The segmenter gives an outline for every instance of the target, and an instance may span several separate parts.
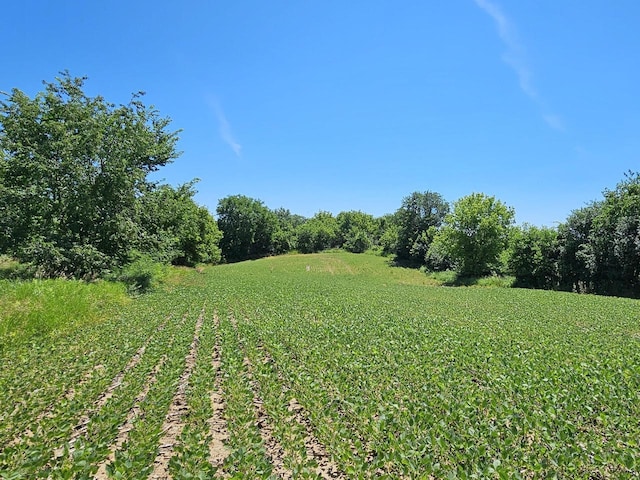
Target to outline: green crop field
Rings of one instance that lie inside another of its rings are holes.
[[[29,312],[28,298],[14,285],[0,284],[0,478],[176,478],[585,478],[638,478],[640,474],[640,302],[634,300],[544,291],[480,287],[440,287],[419,271],[390,267],[381,256],[326,253],[314,255],[291,255],[195,270],[183,270],[157,291],[129,301],[112,292],[94,306],[85,307],[84,321],[71,314],[67,323]],[[62,315],[76,303],[58,296]],[[45,295],[50,283],[40,282],[33,291]],[[38,321],[54,324],[51,328],[28,327]]]

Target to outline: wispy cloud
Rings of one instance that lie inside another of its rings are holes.
[[[565,130],[564,123],[560,117],[556,115],[552,114],[545,114],[544,113],[543,118],[548,125],[552,128],[559,131],[563,131]]]
[[[489,15],[494,21],[500,38],[506,47],[506,51],[502,57],[503,61],[512,68],[517,75],[520,87],[525,94],[534,101],[542,109],[544,109],[544,102],[540,97],[533,84],[533,73],[527,61],[524,47],[518,38],[517,30],[514,24],[504,13],[498,5],[488,0],[474,0],[475,4]],[[564,131],[564,126],[559,116],[551,113],[545,113],[542,116],[546,123],[555,130]]]
[[[507,48],[502,58],[515,72],[518,77],[521,89],[529,96],[534,99],[537,99],[537,94],[532,84],[532,76],[531,71],[526,61],[524,48],[518,39],[516,29],[514,25],[502,11],[498,5],[494,4],[487,0],[474,0],[477,6],[486,12],[495,21],[499,36]]]
[[[242,145],[238,143],[233,134],[229,123],[217,97],[209,96],[208,98],[208,102],[215,114],[218,121],[219,134],[221,139],[231,148],[237,157],[241,158]]]

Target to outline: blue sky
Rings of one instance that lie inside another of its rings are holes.
[[[42,89],[42,80],[52,80],[62,69],[89,78],[85,90],[116,103],[127,103],[132,92],[146,91],[145,101],[173,120],[172,127],[181,130],[179,148],[185,153],[156,177],[174,185],[199,177],[197,201],[214,212],[219,198],[238,193],[263,200],[270,208],[284,207],[307,217],[322,209],[335,213],[356,208],[377,216],[395,211],[411,191],[436,191],[452,202],[475,191],[493,195],[516,209],[517,222],[553,226],[621,180],[626,170],[640,171],[640,3],[636,0],[386,0],[317,0],[119,1],[99,2],[22,0],[3,4],[3,52],[0,64],[0,90],[20,89],[31,95]]]

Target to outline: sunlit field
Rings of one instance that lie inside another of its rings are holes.
[[[77,308],[68,301],[58,310],[35,293],[46,295],[49,283],[33,283],[27,296],[2,285],[0,400],[0,478],[551,478],[636,478],[640,473],[640,304],[635,300],[545,291],[483,287],[443,287],[418,271],[390,266],[387,259],[372,255],[326,253],[311,255],[289,255],[195,270],[182,270],[156,291],[129,301],[116,292],[91,301],[85,322],[64,313]],[[86,300],[97,285],[86,285]],[[28,333],[20,333],[22,325],[33,325]]]

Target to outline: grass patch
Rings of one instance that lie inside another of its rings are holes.
[[[439,283],[426,276],[417,269],[393,266],[388,258],[369,254],[356,254],[339,250],[308,254],[292,254],[281,256],[269,257],[243,262],[212,267],[205,267],[204,272],[210,272],[214,270],[234,270],[239,269],[246,272],[249,276],[261,275],[266,272],[274,276],[286,275],[292,278],[300,276],[306,279],[316,279],[320,280],[325,277],[330,277],[335,279],[344,277],[363,282],[387,285],[439,285]]]
[[[0,255],[0,279],[22,279],[24,280],[33,278],[35,272],[32,266],[21,263],[11,257],[4,255]]]
[[[147,255],[142,254],[132,262],[126,265],[115,274],[111,279],[125,284],[128,288],[129,293],[135,295],[147,292],[156,288],[168,277],[169,266],[154,260]]]
[[[0,280],[0,351],[5,345],[20,343],[87,324],[112,315],[116,308],[120,307],[130,301],[122,284],[107,282],[98,282],[89,284],[84,282],[59,279],[47,280],[17,281]]]
[[[425,271],[426,277],[444,286],[453,286],[458,287],[462,286],[471,287],[471,286],[484,287],[511,288],[515,286],[515,277],[504,275],[493,275],[482,277],[477,277],[459,276],[455,271],[447,270],[448,271],[436,272]]]

